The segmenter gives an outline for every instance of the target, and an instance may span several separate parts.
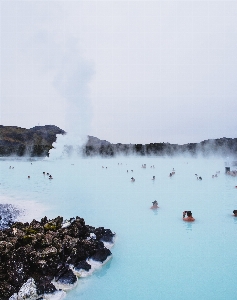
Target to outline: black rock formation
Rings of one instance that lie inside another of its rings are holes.
[[[67,228],[62,227],[63,221],[63,217],[58,217],[49,221],[45,216],[40,222],[35,220],[30,223],[13,222],[8,228],[0,230],[0,300],[7,299],[15,293],[18,293],[21,287],[31,278],[34,280],[39,297],[46,293],[52,293],[56,291],[55,287],[52,283],[52,281],[62,284],[72,285],[78,280],[69,266],[71,264],[78,269],[83,269],[88,270],[92,267],[85,260],[92,259],[103,263],[111,253],[104,245],[101,241],[101,236],[107,232],[110,235],[114,235],[110,230],[106,229],[96,228],[86,225],[84,219],[79,217],[73,218]],[[98,231],[98,239],[93,237]]]
[[[89,271],[91,269],[91,265],[90,264],[85,261],[87,260],[82,260],[84,261],[81,261],[75,265],[75,269],[78,270],[82,269],[86,271]]]
[[[104,248],[96,250],[95,254],[94,255],[93,254],[91,258],[96,261],[102,262],[102,263],[111,255],[111,251],[110,250],[106,248]]]

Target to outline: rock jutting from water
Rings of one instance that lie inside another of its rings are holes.
[[[0,300],[19,300],[26,299],[30,300],[62,299],[66,291],[76,286],[79,276],[83,277],[92,273],[93,263],[101,265],[109,259],[112,255],[109,249],[104,246],[107,244],[113,245],[115,233],[112,233],[110,229],[105,229],[102,227],[96,228],[85,224],[84,219],[79,217],[73,218],[66,222],[60,217],[50,220],[45,217],[38,221],[34,220],[30,223],[15,222],[8,227],[0,231]]]

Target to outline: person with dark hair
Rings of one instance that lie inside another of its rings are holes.
[[[184,211],[183,214],[183,220],[189,222],[195,221],[195,218],[192,217],[192,212],[190,211]],[[188,215],[187,216],[187,217],[184,216]]]
[[[233,210],[233,213],[236,218],[237,216],[237,210]]]
[[[154,209],[160,208],[158,206],[158,202],[156,200],[152,202],[153,205],[149,208]]]

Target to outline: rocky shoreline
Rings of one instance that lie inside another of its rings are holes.
[[[84,277],[91,274],[95,266],[101,265],[111,258],[112,253],[108,248],[113,245],[115,234],[109,229],[102,227],[96,228],[85,224],[85,219],[78,217],[63,221],[63,217],[58,216],[57,218],[50,220],[45,217],[38,221],[34,220],[30,223],[12,222],[8,223],[8,229],[4,224],[4,229],[0,230],[0,300],[21,300],[25,299],[32,300],[61,299],[65,296],[66,291],[76,286],[79,277]]]

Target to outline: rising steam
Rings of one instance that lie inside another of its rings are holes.
[[[57,140],[54,144],[54,149],[50,153],[50,158],[58,158],[79,155],[81,146],[87,142],[87,135],[89,130],[91,117],[91,111],[88,85],[92,77],[93,71],[93,67],[82,58],[75,49],[69,49],[62,57],[62,62],[57,74],[54,84],[62,96],[65,100],[65,113],[66,135],[57,135]]]

